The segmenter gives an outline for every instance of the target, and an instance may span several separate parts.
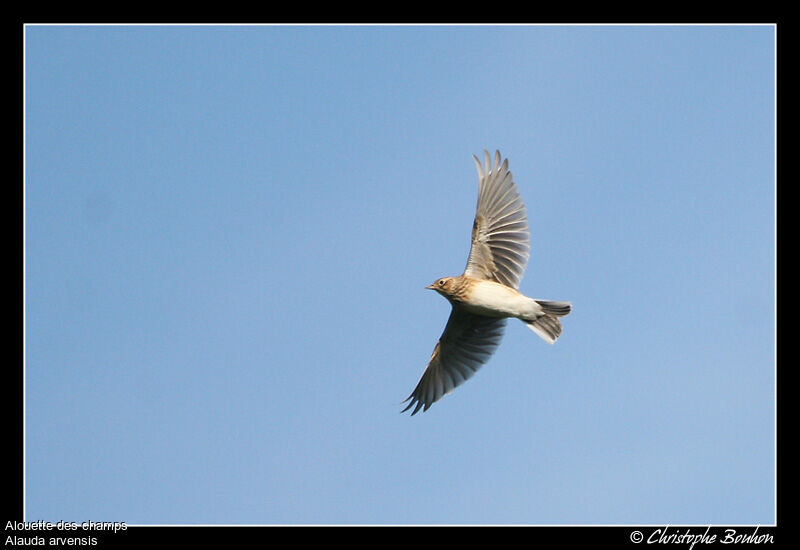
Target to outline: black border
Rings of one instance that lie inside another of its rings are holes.
[[[697,536],[705,535],[705,539],[695,544],[695,548],[709,547],[708,538],[714,534],[718,545],[732,529],[739,535],[757,534],[768,539],[760,543],[738,544],[733,547],[781,543],[777,527],[782,524],[777,486],[778,440],[778,424],[776,420],[776,496],[776,524],[769,526],[752,525],[718,526],[709,527],[696,525],[564,526],[482,526],[353,525],[331,526],[321,525],[209,526],[128,526],[123,530],[42,531],[9,529],[8,522],[23,522],[23,403],[22,399],[23,377],[22,365],[24,360],[22,343],[25,329],[23,323],[18,341],[20,360],[5,381],[5,401],[10,407],[5,416],[5,458],[9,459],[11,474],[4,477],[3,494],[3,542],[10,547],[7,537],[78,537],[84,539],[84,547],[141,548],[152,541],[161,544],[195,542],[224,547],[249,541],[262,544],[270,544],[268,529],[308,529],[330,537],[347,537],[347,542],[353,542],[353,528],[363,537],[390,535],[397,538],[397,542],[421,542],[419,529],[441,529],[461,531],[473,529],[493,529],[502,531],[491,534],[525,535],[524,546],[551,543],[561,545],[585,545],[612,544],[617,547],[634,547],[642,545],[633,541],[635,531],[641,533],[646,545],[690,546],[684,535],[684,545],[674,538],[686,533]],[[776,17],[739,19],[726,16],[715,20],[700,21],[674,17],[660,22],[619,18],[593,20],[544,18],[539,20],[508,20],[501,10],[498,16],[487,10],[460,9],[461,15],[448,9],[447,19],[436,19],[428,13],[422,13],[426,20],[413,17],[394,22],[366,19],[359,23],[392,24],[453,24],[470,23],[495,24],[774,24],[776,29],[776,76],[778,69],[778,39],[787,28],[781,28]],[[23,43],[26,24],[69,23],[116,23],[113,18],[100,17],[96,14],[69,19],[58,16],[16,17],[13,30],[4,34],[12,44],[5,50],[17,52],[18,90],[21,113],[18,132],[22,133],[24,119],[22,82],[23,78]],[[250,23],[249,16],[210,18],[135,18],[123,24],[179,24],[208,23],[225,24]],[[302,19],[273,19],[254,23],[329,24],[347,24],[360,22],[350,17],[343,19],[324,19],[324,12],[321,19],[306,16]],[[22,238],[22,185],[15,185],[19,198],[15,208],[18,218],[11,215]],[[776,379],[777,385],[777,198],[775,217]],[[18,266],[20,297],[16,311],[24,312],[24,274]],[[20,173],[18,183],[23,181],[23,142],[19,139],[16,160]],[[778,81],[776,77],[776,137],[779,127],[777,117]],[[671,540],[658,539],[661,534],[673,536]],[[776,384],[776,418],[779,392]],[[776,139],[776,183],[778,143]],[[526,533],[517,533],[520,529],[534,530]],[[470,20],[470,16],[484,19],[480,21]],[[29,547],[23,543],[12,547]],[[24,264],[24,248],[21,252]]]

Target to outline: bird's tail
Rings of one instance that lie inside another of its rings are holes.
[[[528,327],[548,343],[553,344],[562,332],[561,324],[558,318],[569,314],[571,310],[571,302],[556,301],[536,300],[536,303],[543,309],[543,314],[535,319],[530,321],[524,321]]]

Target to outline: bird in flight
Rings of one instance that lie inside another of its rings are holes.
[[[548,343],[553,344],[563,330],[559,318],[571,312],[571,302],[532,299],[517,291],[529,257],[529,233],[525,207],[508,167],[508,160],[501,161],[500,151],[496,151],[493,164],[488,152],[484,150],[484,163],[474,156],[479,178],[478,200],[472,231],[472,243],[465,271],[461,276],[441,278],[425,288],[435,290],[449,301],[452,307],[450,316],[425,370],[415,389],[405,401],[411,401],[402,413],[413,407],[412,416],[421,409],[425,411],[434,403],[468,379],[488,360],[499,344],[508,318],[517,318]]]

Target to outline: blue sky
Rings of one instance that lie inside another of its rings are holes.
[[[764,524],[775,522],[775,41],[773,26],[27,26],[25,33],[25,323],[26,519],[124,521],[131,524]],[[400,415],[401,402],[415,386],[449,315],[449,304],[423,287],[440,276],[461,274],[466,262],[478,180],[471,156],[487,148],[507,156],[529,213],[532,253],[520,290],[533,297],[573,302],[559,342],[549,347],[519,322],[510,323],[495,355],[473,378],[421,415]]]

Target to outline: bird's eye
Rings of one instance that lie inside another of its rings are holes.
[[[439,286],[444,286],[445,281],[442,279],[443,280],[439,280],[439,283],[438,281]]]

